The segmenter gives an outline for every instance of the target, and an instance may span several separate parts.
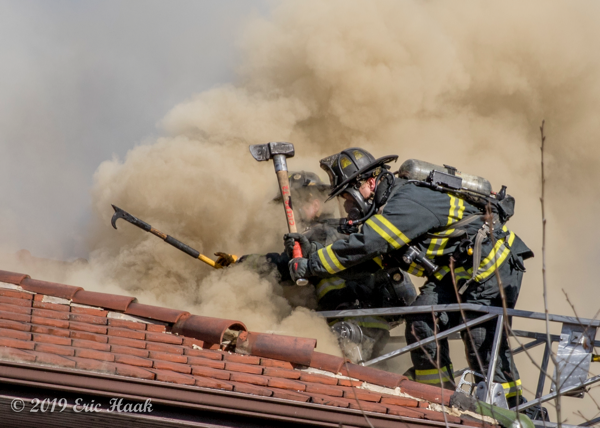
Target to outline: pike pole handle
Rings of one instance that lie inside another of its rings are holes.
[[[196,250],[171,236],[163,233],[160,231],[154,228],[149,224],[133,216],[125,211],[114,205],[112,205],[115,212],[111,220],[112,225],[116,230],[116,221],[121,218],[138,227],[145,231],[149,232],[158,237],[183,252],[211,266],[216,269],[220,269],[222,267],[218,265],[213,260],[201,254]]]
[[[289,231],[291,233],[297,233],[297,228],[292,207],[291,196],[287,168],[284,170],[277,170],[277,163],[276,166],[276,172],[282,197]],[[299,242],[294,242],[293,254],[293,258],[302,258],[303,256]],[[296,285],[305,286],[308,284],[308,280],[301,278],[296,281]]]

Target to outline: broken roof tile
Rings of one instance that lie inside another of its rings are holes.
[[[243,331],[238,337],[236,347],[236,352],[242,354],[277,359],[307,366],[310,365],[316,345],[316,339],[310,339],[279,335]]]

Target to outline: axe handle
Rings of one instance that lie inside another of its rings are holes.
[[[297,233],[297,228],[291,203],[291,196],[289,183],[288,170],[279,170],[276,171],[281,193],[289,231],[291,233]],[[303,256],[299,242],[295,242],[293,250],[293,258],[302,258]],[[297,285],[307,285],[308,281],[302,278],[296,281]]]

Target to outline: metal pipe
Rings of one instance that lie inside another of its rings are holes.
[[[492,314],[488,314],[462,324],[438,334],[435,336],[431,336],[407,346],[376,358],[365,362],[364,365],[369,366],[405,353],[436,340],[444,338],[450,335],[463,330],[469,327],[475,326],[495,318],[498,315]]]
[[[545,340],[541,339],[537,339],[533,341],[523,345],[510,351],[512,355],[516,355],[525,351],[536,347],[540,345],[541,344],[545,343]]]
[[[538,380],[538,384],[535,397],[539,398],[542,396],[546,378],[546,375],[551,349],[547,342],[546,343],[542,360],[540,372]]]
[[[499,315],[503,315],[505,310],[501,307],[471,304],[449,304],[445,305],[401,307],[370,309],[358,309],[334,311],[324,311],[315,313],[326,318],[369,316],[382,316],[401,315],[425,313],[430,313],[432,310],[436,312],[448,312],[471,311]],[[596,319],[591,319],[549,314],[549,320],[554,322],[567,323],[595,327],[600,327],[600,320]],[[511,309],[506,309],[506,315],[520,318],[524,318],[545,321],[547,315],[543,313]]]
[[[497,321],[493,345],[492,348],[490,362],[488,367],[487,378],[487,386],[488,402],[492,404],[491,390],[492,392],[492,386],[498,355],[500,344],[502,337],[502,332],[504,317],[503,315],[499,315]]]

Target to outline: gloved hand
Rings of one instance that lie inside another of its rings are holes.
[[[293,250],[295,242],[299,242],[301,249],[303,258],[308,258],[317,248],[315,243],[311,243],[305,235],[297,233],[289,233],[284,235],[284,240],[285,252],[291,260],[293,257]]]
[[[215,262],[217,268],[223,268],[235,263],[237,260],[237,256],[231,254],[220,252],[215,252],[214,255],[218,257],[216,261]]]
[[[298,279],[303,278],[305,279],[312,275],[308,263],[308,259],[304,258],[294,258],[289,261],[288,265],[292,281],[295,283]]]

